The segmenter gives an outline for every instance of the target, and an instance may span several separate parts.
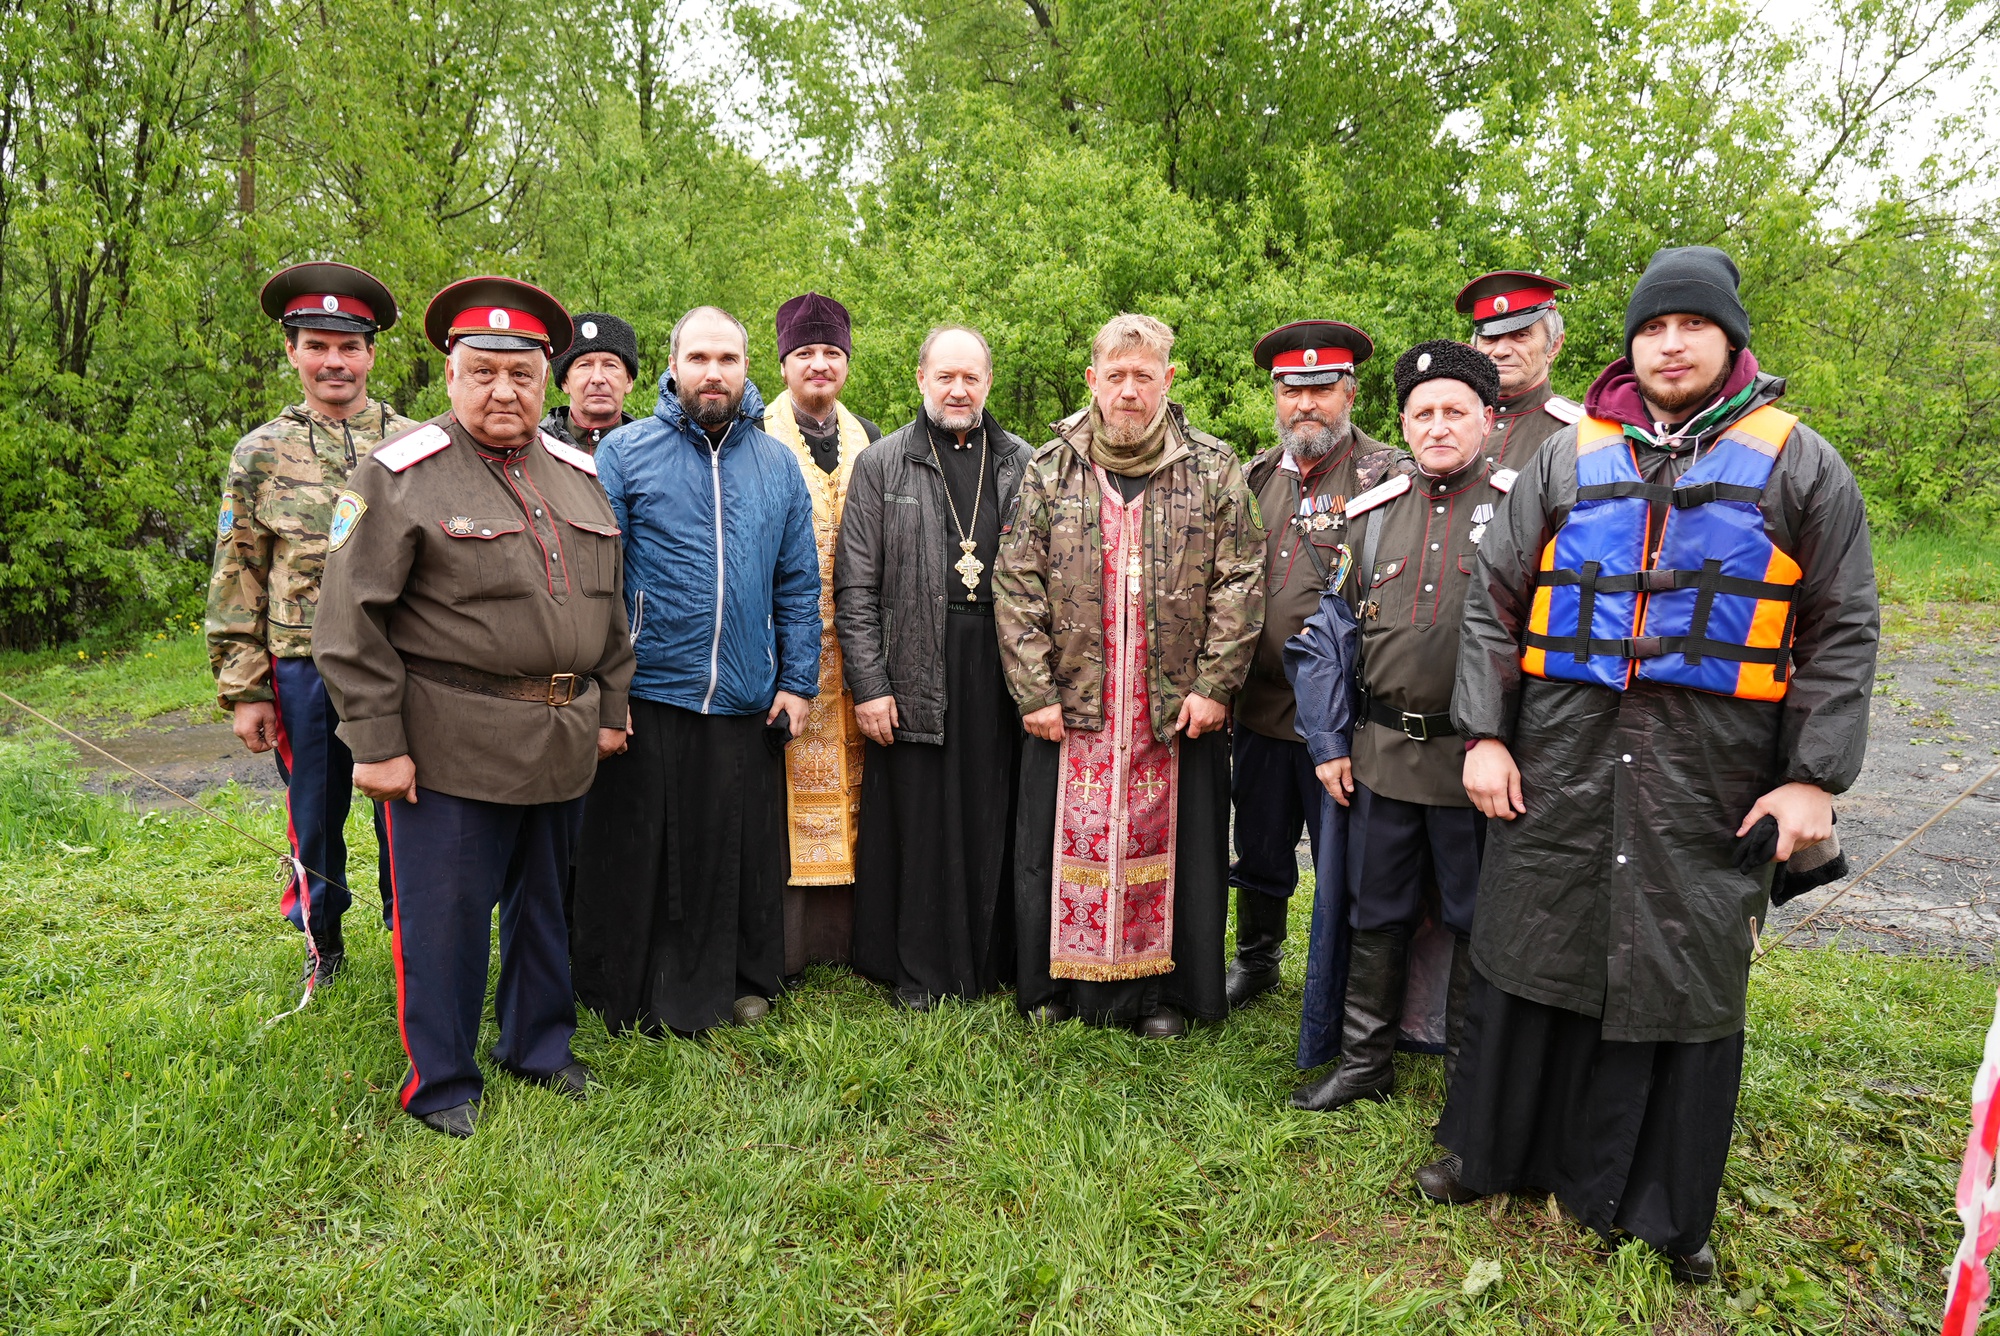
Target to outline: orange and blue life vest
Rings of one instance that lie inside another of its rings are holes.
[[[1591,683],[1623,691],[1636,678],[1747,699],[1780,701],[1787,691],[1801,567],[1767,536],[1758,503],[1797,418],[1767,405],[1731,425],[1707,454],[1673,485],[1644,483],[1631,444],[1618,423],[1587,417],[1577,427],[1577,503],[1543,551],[1521,665],[1524,672],[1547,679]],[[1654,508],[1667,510],[1656,551],[1647,552]]]

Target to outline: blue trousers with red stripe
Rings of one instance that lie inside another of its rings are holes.
[[[491,1056],[504,1069],[529,1076],[550,1075],[569,1065],[576,1021],[562,900],[573,849],[580,829],[584,799],[536,805],[508,805],[452,796],[419,787],[417,800],[385,803],[393,889],[392,943],[400,1035],[411,1066],[398,1094],[406,1111],[418,1115],[480,1099],[483,1086],[476,1051],[486,986],[493,910],[499,908],[500,970],[494,1005],[500,1036]]]
[[[353,755],[335,733],[339,720],[316,667],[311,658],[275,658],[272,662],[272,679],[279,726],[275,753],[279,772],[287,787],[288,839],[295,857],[311,870],[303,887],[296,877],[286,886],[280,909],[295,927],[305,929],[309,921],[315,939],[324,940],[331,927],[338,924],[352,901],[346,886],[348,853],[344,832],[352,796]],[[378,846],[378,875],[385,928],[389,921],[389,869],[380,804],[375,805],[374,821]]]

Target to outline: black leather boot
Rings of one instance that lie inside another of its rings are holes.
[[[1454,936],[1447,997],[1445,1074],[1448,1091],[1455,1074],[1463,1037],[1471,973],[1470,944],[1468,936]]]
[[[1290,900],[1239,887],[1236,891],[1237,925],[1236,929],[1237,953],[1227,970],[1225,986],[1228,1007],[1233,1010],[1276,988],[1281,980],[1281,967]]]
[[[1291,1098],[1292,1107],[1314,1111],[1332,1111],[1362,1099],[1386,1100],[1394,1091],[1393,1052],[1406,986],[1408,933],[1400,929],[1353,933],[1342,1033],[1342,1055],[1333,1075],[1296,1090]]]
[[[333,977],[343,971],[345,963],[343,934],[340,920],[336,918],[331,920],[323,933],[315,937],[312,945],[307,950],[302,975],[311,979],[311,986],[315,989],[330,982]],[[317,947],[317,962],[313,946]]]

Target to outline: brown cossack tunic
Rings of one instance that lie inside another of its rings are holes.
[[[546,435],[513,452],[482,446],[448,413],[380,446],[351,477],[336,506],[313,654],[342,721],[338,731],[360,763],[412,756],[419,786],[458,797],[520,805],[565,801],[587,792],[595,772],[597,729],[625,726],[634,659],[622,597],[622,543],[588,456]],[[442,684],[407,668],[406,655],[513,678],[576,674],[574,698],[566,704],[501,698]]]

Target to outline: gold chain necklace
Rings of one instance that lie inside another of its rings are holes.
[[[954,565],[968,593],[968,601],[975,602],[979,579],[985,567],[974,554],[977,544],[965,525],[960,522],[948,483],[945,479],[935,440],[926,423],[926,435],[954,523],[960,538],[959,545],[962,555]],[[976,527],[983,492],[984,478],[987,469],[988,441],[982,428],[981,455],[971,522]]]

